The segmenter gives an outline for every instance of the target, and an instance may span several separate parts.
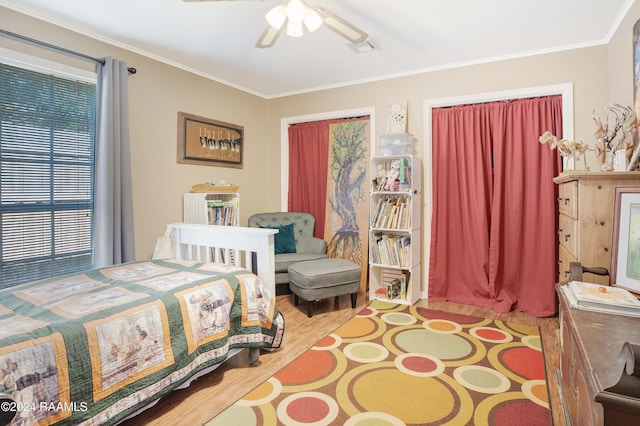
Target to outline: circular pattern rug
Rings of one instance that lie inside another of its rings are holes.
[[[374,301],[366,308],[316,345],[206,424],[206,426],[231,425],[311,425],[315,426],[341,424],[352,426],[387,425],[534,425],[551,425],[543,355],[538,327],[438,311],[425,308]]]

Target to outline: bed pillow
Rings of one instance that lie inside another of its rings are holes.
[[[275,229],[279,231],[275,236],[274,240],[275,250],[275,254],[290,253],[296,253],[296,249],[294,233],[294,225],[292,222],[291,224],[276,226],[260,226],[260,228]]]

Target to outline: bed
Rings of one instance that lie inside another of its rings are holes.
[[[284,331],[284,319],[275,305],[273,266],[273,230],[201,225],[169,224],[175,254],[171,259],[139,261],[48,279],[0,290],[0,394],[6,394],[14,401],[12,406],[3,405],[2,410],[13,408],[19,411],[11,424],[20,425],[43,424],[116,424],[149,406],[174,389],[187,386],[193,379],[212,370],[243,348],[249,348],[250,362],[256,362],[261,348],[272,349],[280,347]]]

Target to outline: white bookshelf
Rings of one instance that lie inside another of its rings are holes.
[[[239,193],[185,193],[183,196],[183,223],[204,224],[228,226],[238,226],[239,222],[239,213],[240,197]]]
[[[421,164],[418,158],[411,155],[388,155],[371,157],[371,168],[372,178],[370,196],[369,259],[369,299],[387,300],[392,302],[413,305],[420,297],[420,280],[421,276],[420,263],[421,227]],[[395,181],[388,185],[389,180],[382,182],[378,175],[388,175],[395,161],[403,170]],[[388,288],[398,286],[400,287],[396,295]]]

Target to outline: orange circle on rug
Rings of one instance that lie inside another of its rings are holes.
[[[377,326],[376,322],[375,322],[369,318],[354,317],[354,318],[336,330],[335,333],[343,338],[349,338],[360,337],[365,336],[371,334],[376,330]]]
[[[255,388],[242,399],[249,400],[260,400],[273,393],[274,387],[271,382],[267,380]]]
[[[314,345],[314,348],[318,349],[325,348],[330,348],[335,346],[337,342],[337,340],[335,336],[331,334],[330,334]]]
[[[449,333],[454,333],[460,331],[461,328],[459,324],[446,320],[434,319],[434,320],[425,321],[424,325],[427,329],[438,332]]]
[[[309,350],[296,359],[274,375],[284,386],[293,385],[298,385],[312,382],[320,379],[326,376],[332,372],[336,365],[336,361],[334,356],[330,351],[318,350]]]
[[[541,352],[527,347],[517,347],[505,350],[500,356],[504,365],[516,374],[528,379],[545,379],[544,359]]]
[[[509,334],[500,329],[489,327],[475,327],[468,332],[473,336],[486,342],[501,343],[509,342],[514,338]]]

